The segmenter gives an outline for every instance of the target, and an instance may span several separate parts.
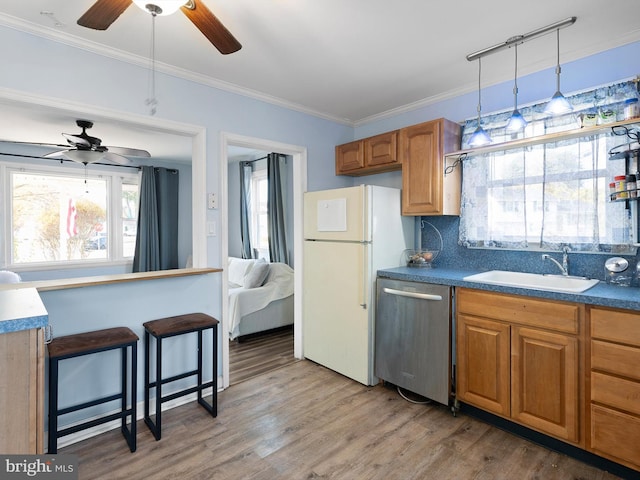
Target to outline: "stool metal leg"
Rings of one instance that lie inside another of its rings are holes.
[[[127,370],[128,363],[127,346],[121,348],[122,379],[122,399],[121,406],[123,414],[121,421],[121,431],[127,442],[131,452],[135,452],[137,447],[136,437],[137,435],[137,397],[136,393],[137,385],[137,348],[136,344],[131,344],[131,364],[132,368],[131,383],[129,387]],[[128,391],[130,387],[131,395],[131,408],[127,409]],[[127,429],[127,417],[131,417],[131,425]]]
[[[58,359],[50,359],[49,364],[49,404],[48,427],[48,453],[53,454],[57,453],[57,436],[58,424],[57,420],[58,410]]]
[[[161,337],[155,337],[156,351],[156,358],[155,381],[150,382],[150,334],[145,330],[145,396],[145,413],[144,420],[156,440],[161,440],[161,421],[162,387],[162,369],[161,365],[162,351],[162,346]],[[156,409],[155,414],[155,422],[151,420],[149,408],[150,400],[150,389],[155,387],[155,405]]]

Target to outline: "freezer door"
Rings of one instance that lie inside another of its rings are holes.
[[[304,251],[303,312],[303,344],[305,357],[366,385],[371,385],[373,380],[372,355],[373,341],[369,299],[368,244],[337,243],[314,241],[306,241]]]
[[[370,220],[367,214],[367,186],[360,186],[304,193],[304,238],[338,241],[369,241],[370,237],[368,224]]]

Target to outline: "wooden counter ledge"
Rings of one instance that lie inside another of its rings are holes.
[[[6,290],[22,288],[35,288],[40,292],[44,291],[59,290],[120,283],[187,276],[198,275],[221,272],[221,268],[187,268],[183,269],[179,269],[122,274],[104,275],[63,279],[24,282],[15,284],[0,284],[0,290]]]

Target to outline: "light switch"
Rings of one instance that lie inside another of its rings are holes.
[[[208,196],[208,209],[216,209],[217,207],[217,197],[215,193],[209,193]]]
[[[216,236],[216,225],[215,221],[209,221],[211,222],[207,222],[207,236]]]

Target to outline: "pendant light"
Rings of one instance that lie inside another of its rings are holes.
[[[560,90],[560,79],[561,69],[560,64],[559,27],[556,31],[557,35],[557,63],[555,71],[556,73],[556,92],[546,106],[544,112],[551,115],[559,115],[571,112],[573,109],[571,105],[563,95]]]
[[[477,110],[478,116],[477,123],[477,127],[469,139],[468,144],[474,148],[484,146],[490,144],[492,140],[486,131],[482,128],[481,123],[481,57],[478,57],[478,101]]]
[[[517,37],[508,40],[514,42],[515,60],[515,69],[513,93],[514,95],[514,110],[506,126],[507,132],[512,133],[518,132],[526,128],[527,122],[519,111],[518,108],[517,96],[518,92],[517,81],[517,73],[518,61],[517,52],[518,42],[522,40],[522,36]]]

